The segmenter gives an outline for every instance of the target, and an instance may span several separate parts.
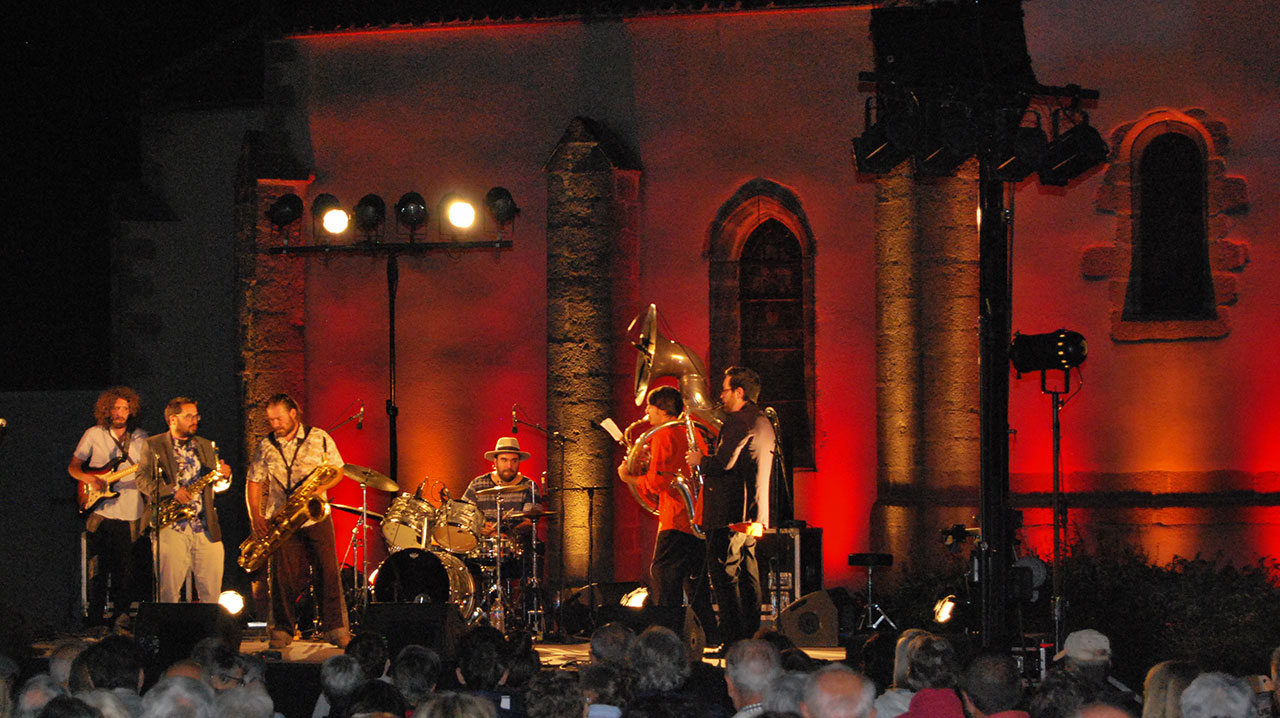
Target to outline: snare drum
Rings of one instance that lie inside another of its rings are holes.
[[[393,553],[409,547],[425,548],[429,542],[429,533],[436,510],[425,500],[412,494],[404,493],[397,496],[390,505],[381,523],[381,530],[389,551]]]
[[[497,563],[499,542],[500,540],[504,571],[509,563],[519,560],[524,554],[519,540],[506,534],[502,534],[500,538],[496,535],[486,536],[482,538],[474,549],[467,554],[467,558],[483,565],[493,565]]]
[[[448,500],[439,508],[432,530],[432,536],[436,544],[452,552],[464,554],[473,550],[477,545],[483,524],[483,515],[477,506],[460,500]]]
[[[396,552],[383,561],[372,578],[372,595],[375,602],[446,604],[455,606],[465,620],[469,620],[475,608],[475,580],[462,560],[446,552],[412,548]]]

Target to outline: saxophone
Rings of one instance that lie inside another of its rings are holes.
[[[327,501],[316,495],[321,487],[343,472],[343,467],[334,465],[321,465],[314,469],[298,484],[278,511],[269,519],[267,533],[257,539],[252,535],[241,544],[238,564],[248,572],[255,572],[264,565],[268,557],[279,548],[282,543],[308,522],[324,520],[330,513],[330,507]]]
[[[162,500],[153,517],[152,524],[153,528],[161,528],[183,520],[191,520],[196,518],[197,512],[193,506],[179,502],[176,497],[171,495]],[[196,496],[201,494],[206,486],[215,483],[224,478],[223,474],[216,469],[199,477],[189,485],[185,487],[189,494]]]

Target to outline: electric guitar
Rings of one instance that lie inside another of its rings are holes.
[[[112,485],[119,480],[135,473],[139,468],[138,464],[131,464],[124,468],[117,468],[126,461],[126,457],[120,456],[105,466],[97,468],[82,468],[85,472],[94,475],[105,484],[102,490],[96,490],[87,482],[77,481],[78,485],[77,500],[82,518],[86,518],[104,501],[116,498],[120,494],[112,489]]]

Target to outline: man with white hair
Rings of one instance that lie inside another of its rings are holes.
[[[1191,682],[1183,692],[1180,703],[1183,718],[1248,718],[1252,713],[1253,693],[1247,683],[1241,679],[1219,672],[1201,674]]]
[[[771,643],[757,639],[747,639],[733,643],[726,655],[725,679],[729,695],[737,712],[732,718],[747,718],[764,712],[764,694],[770,686],[782,673],[780,653]]]
[[[875,688],[871,681],[842,664],[832,664],[815,672],[807,690],[802,708],[804,718],[875,718],[874,702]]]

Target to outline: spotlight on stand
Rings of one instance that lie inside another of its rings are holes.
[[[1035,118],[1034,126],[1021,124],[1022,114],[1016,110],[1006,110],[1005,115],[1005,129],[999,133],[991,150],[989,165],[991,169],[993,179],[1004,182],[1021,182],[1041,167],[1048,147],[1048,140],[1041,126],[1040,114],[1032,112]]]
[[[277,229],[281,230],[297,221],[303,214],[304,207],[302,199],[296,194],[290,193],[277,198],[266,211],[266,217]]]
[[[422,195],[413,191],[404,193],[395,206],[395,214],[398,225],[408,228],[411,244],[417,231],[429,219],[429,213]]]
[[[933,616],[936,623],[943,624],[950,622],[954,615],[957,605],[957,597],[953,594],[949,594],[936,602],[933,611]]]
[[[1064,329],[1060,329],[1054,332],[1033,335],[1015,334],[1009,352],[1010,359],[1016,371],[1020,374],[1055,369],[1067,370],[1083,363],[1087,357],[1087,343],[1080,333]]]
[[[329,235],[337,235],[346,231],[349,223],[349,216],[341,207],[339,200],[332,194],[324,193],[315,198],[312,204],[312,211],[313,223],[318,223]]]
[[[909,142],[902,136],[905,131],[906,123],[891,116],[887,116],[883,105],[874,98],[867,98],[864,107],[864,133],[853,140],[855,163],[858,171],[873,174],[885,174],[908,158],[911,153]],[[874,102],[876,106],[876,119],[874,124],[872,118],[872,106]]]
[[[386,206],[384,200],[376,194],[367,194],[359,200],[353,212],[353,218],[356,225],[362,232],[371,237],[384,225],[386,213]]]
[[[221,593],[219,597],[218,602],[230,615],[235,616],[239,615],[243,610],[245,606],[245,601],[243,596],[236,591],[228,590]]]
[[[646,587],[641,586],[629,592],[622,596],[619,602],[622,606],[629,608],[643,608],[648,597],[648,592]]]
[[[488,213],[500,227],[509,225],[516,217],[520,211],[509,191],[502,187],[493,187],[487,193],[484,200],[484,204]]]
[[[474,205],[457,194],[448,194],[441,200],[442,216],[447,222],[450,228],[456,230],[468,230],[475,224],[476,214]]]
[[[1055,110],[1052,119],[1054,139],[1048,145],[1044,161],[1039,172],[1039,180],[1042,185],[1065,186],[1072,180],[1105,161],[1109,153],[1108,145],[1097,130],[1088,124],[1088,115],[1081,110],[1079,122],[1065,132],[1059,133],[1059,124],[1064,110]]]

